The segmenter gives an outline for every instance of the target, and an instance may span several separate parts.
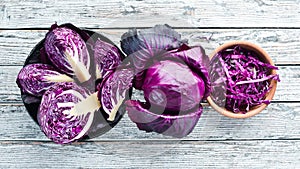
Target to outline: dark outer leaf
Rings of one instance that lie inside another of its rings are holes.
[[[187,136],[192,131],[194,127],[197,123],[199,119],[202,112],[202,108],[201,104],[197,109],[192,112],[188,114],[175,116],[164,115],[160,115],[153,113],[146,109],[144,107],[143,103],[137,101],[130,100],[125,102],[127,106],[126,109],[128,111],[128,115],[131,120],[135,123],[140,130],[143,130],[147,132],[152,132],[152,131],[166,135],[175,137],[180,138]]]
[[[122,50],[126,53],[131,60],[136,74],[134,87],[140,89],[142,82],[139,82],[139,80],[142,80],[143,72],[148,67],[152,64],[153,57],[158,57],[162,54],[169,50],[175,49],[179,47],[184,43],[186,43],[186,40],[181,40],[180,34],[173,30],[170,26],[166,25],[157,25],[152,28],[147,29],[143,29],[138,31],[136,29],[132,29],[122,35],[121,40],[121,46]]]

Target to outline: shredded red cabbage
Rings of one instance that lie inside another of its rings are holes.
[[[272,79],[280,81],[278,74],[274,75],[270,75],[270,70],[274,69],[278,70],[278,68],[268,63],[265,63],[260,60],[257,54],[253,51],[248,50],[238,45],[231,48],[223,50],[217,53],[212,59],[210,65],[210,74],[212,82],[212,98],[220,107],[220,104],[225,103],[224,107],[228,110],[238,113],[240,112],[245,113],[250,110],[251,107],[258,105],[262,103],[269,104],[270,102],[269,100],[265,100],[265,95],[271,90],[270,81]],[[220,96],[220,91],[225,92],[225,96]]]

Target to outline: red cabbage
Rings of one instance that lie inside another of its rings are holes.
[[[133,77],[134,75],[132,70],[128,68],[125,69],[119,68],[109,76],[105,79],[104,79],[102,83],[98,85],[97,90],[98,88],[98,98],[105,113],[109,116],[108,120],[110,121],[114,121],[115,119],[116,114],[117,114],[120,107],[123,103],[126,98],[128,99],[129,90],[131,89]]]
[[[128,114],[128,115],[132,121],[136,123],[138,128],[147,132],[152,132],[152,131],[166,135],[175,137],[180,138],[184,137],[189,134],[193,130],[199,119],[201,115],[202,111],[202,107],[203,106],[199,105],[196,110],[194,110],[187,114],[183,114],[177,115],[176,116],[172,115],[157,114],[148,109],[150,108],[146,108],[145,109],[146,105],[138,101],[130,100],[126,102]]]
[[[278,69],[278,68],[267,63],[262,62],[259,58],[257,54],[253,51],[248,50],[238,45],[229,48],[221,51],[216,54],[212,59],[210,65],[210,74],[212,85],[212,90],[211,94],[212,98],[216,104],[229,110],[235,113],[245,113],[250,110],[254,106],[259,105],[262,103],[269,104],[270,101],[264,99],[265,95],[269,92],[272,87],[270,84],[270,79],[279,80],[279,75],[270,75],[270,71],[273,69]]]
[[[59,26],[55,23],[51,27],[45,38],[38,43],[32,50],[25,62],[25,66],[20,72],[17,79],[17,83],[21,90],[21,96],[25,106],[31,116],[40,126],[43,132],[52,140],[57,143],[69,143],[77,140],[91,138],[104,134],[116,125],[122,117],[125,112],[125,106],[118,107],[131,92],[131,83],[133,76],[132,70],[116,70],[124,58],[124,56],[117,46],[107,38],[99,34],[92,31],[80,29],[71,24],[64,24]],[[96,90],[94,86],[99,84],[98,89],[96,93],[90,94]],[[100,100],[104,106],[100,107]],[[98,96],[105,99],[98,99]]]
[[[175,62],[171,60],[162,60],[164,61],[159,61],[154,64],[149,68],[148,67],[142,88],[143,89],[146,101],[150,102],[151,105],[156,106],[165,107],[166,110],[173,111],[185,111],[189,110],[193,108],[200,103],[204,95],[205,91],[205,85],[202,79],[196,74],[191,71],[188,66],[184,64],[179,62]]]
[[[87,47],[85,41],[81,37],[76,31],[66,27],[58,27],[47,33],[44,44],[45,50],[50,60],[55,67],[65,73],[71,76],[75,76],[80,82],[84,82],[90,79],[91,76],[89,72],[90,66],[90,58]]]
[[[147,29],[143,29],[138,31],[136,29],[132,29],[122,35],[121,40],[121,47],[124,52],[128,55],[133,65],[136,74],[135,79],[134,87],[141,89],[142,82],[143,78],[143,72],[151,63],[151,59],[159,56],[167,51],[178,48],[187,41],[181,39],[181,35],[175,31],[168,25],[157,25],[152,28]]]
[[[134,88],[144,91],[145,102],[130,100],[126,102],[129,118],[136,123],[139,129],[149,132],[155,132],[175,137],[184,137],[192,131],[198,120],[201,114],[202,110],[200,102],[208,96],[210,91],[210,84],[208,74],[208,67],[209,61],[208,57],[200,46],[192,47],[187,46],[186,41],[181,39],[181,35],[179,34],[170,27],[166,25],[157,25],[155,27],[138,31],[134,30],[130,30],[122,36],[121,47],[128,56],[135,75],[134,80]]]
[[[92,124],[94,116],[94,112],[101,106],[97,98],[97,94],[90,94],[88,90],[84,88],[79,86],[75,83],[71,82],[65,82],[63,83],[57,83],[53,85],[50,89],[46,91],[42,98],[38,114],[38,122],[42,131],[43,131],[48,138],[57,143],[63,144],[72,142],[81,139],[88,131]]]
[[[189,47],[185,44],[183,44],[180,48],[169,52],[165,55],[162,57],[165,59],[179,59],[182,61],[195,73],[204,81],[205,89],[204,98],[205,100],[210,93],[211,89],[209,75],[209,71],[208,66],[209,68],[209,62],[210,62],[208,57],[205,53],[204,49],[200,46]]]
[[[120,65],[123,58],[121,54],[120,53],[119,49],[115,46],[109,43],[105,42],[100,39],[98,39],[95,44],[94,47],[94,59],[96,67],[96,78],[98,79],[106,76],[111,73]]]
[[[66,75],[60,73],[55,70],[55,68],[49,65],[36,63],[37,64],[30,64],[22,68],[19,73],[17,79],[17,83],[23,93],[32,94],[30,95],[39,96],[37,97],[42,96],[44,92],[50,88],[51,86],[57,82],[64,82],[73,81],[73,79]]]

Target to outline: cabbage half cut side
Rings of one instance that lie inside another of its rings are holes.
[[[56,68],[65,73],[71,76],[76,76],[77,79],[82,83],[92,78],[89,72],[90,66],[90,57],[86,43],[76,31],[66,27],[58,27],[47,33],[44,44],[46,54],[51,62]]]
[[[132,86],[132,82],[134,74],[133,70],[130,68],[118,68],[118,69],[105,79],[104,79],[102,83],[98,85],[98,99],[100,100],[104,113],[108,115],[109,116],[107,120],[110,121],[114,121],[117,114],[119,113],[123,114],[126,112],[118,112],[118,111],[123,104],[124,100],[128,99],[129,97]]]
[[[107,42],[103,41],[99,38],[95,43],[94,48],[94,60],[96,67],[96,79],[99,79],[104,78],[113,72],[121,63],[123,59],[123,57],[121,54],[121,53],[117,47]]]
[[[28,94],[39,97],[43,95],[46,90],[47,90],[53,85],[58,82],[72,82],[73,80],[72,78],[64,74],[59,73],[55,68],[49,65],[36,63],[37,64],[30,64],[22,68],[19,73],[17,79],[17,83],[22,92]]]
[[[43,95],[38,114],[38,122],[42,130],[46,136],[56,143],[64,144],[72,142],[81,139],[87,132],[91,126],[93,121],[95,111],[100,108],[100,103],[97,98],[97,93],[90,94],[88,90],[84,88],[79,86],[72,82],[66,82],[64,83],[57,83],[54,85]]]

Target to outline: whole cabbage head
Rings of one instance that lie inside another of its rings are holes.
[[[121,47],[128,56],[131,61],[131,65],[135,73],[134,82],[134,87],[144,92],[145,103],[139,100],[130,100],[126,101],[128,114],[131,120],[136,123],[139,129],[148,132],[152,131],[166,135],[180,138],[189,134],[197,123],[202,112],[201,101],[209,95],[210,91],[210,83],[208,75],[208,70],[209,60],[204,50],[201,46],[188,46],[186,40],[182,40],[180,34],[175,31],[168,25],[157,25],[155,27],[138,31],[134,30],[130,30],[122,36]]]

